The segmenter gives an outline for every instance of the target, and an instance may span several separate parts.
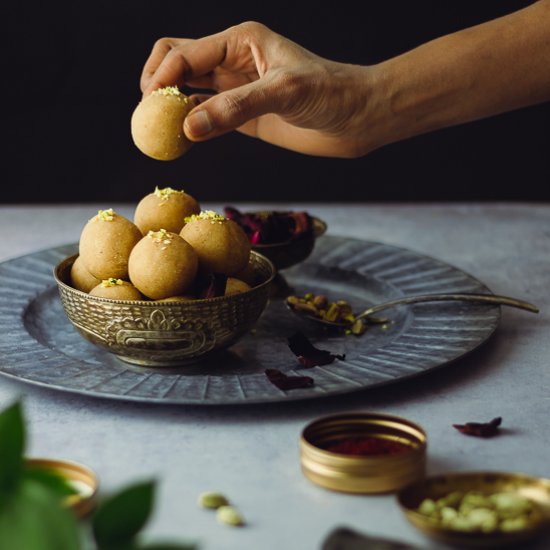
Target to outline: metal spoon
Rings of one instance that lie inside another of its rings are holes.
[[[369,321],[368,317],[376,313],[395,306],[406,304],[412,304],[424,302],[453,301],[463,301],[468,302],[483,303],[491,305],[504,305],[521,309],[535,313],[539,313],[539,309],[534,305],[530,303],[510,297],[490,294],[464,293],[445,293],[443,294],[432,294],[409,296],[399,298],[369,307],[355,317],[355,321],[362,319],[368,323]],[[343,322],[336,322],[328,321],[299,310],[294,307],[286,301],[286,305],[297,315],[314,322],[334,327],[341,327],[345,328],[351,326],[352,322],[347,321]],[[378,318],[375,322],[382,322]]]

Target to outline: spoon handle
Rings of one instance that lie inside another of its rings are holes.
[[[534,305],[524,301],[509,297],[489,294],[463,293],[446,293],[444,294],[430,294],[404,297],[369,307],[356,317],[356,319],[364,318],[370,315],[395,306],[405,304],[411,304],[425,302],[450,301],[461,301],[483,303],[487,303],[495,305],[505,305],[529,311],[537,314],[540,310]]]

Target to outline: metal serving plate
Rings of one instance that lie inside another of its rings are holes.
[[[344,394],[395,382],[425,373],[448,364],[470,352],[488,339],[498,326],[501,307],[454,302],[433,303],[399,307],[387,312],[392,322],[386,331],[376,325],[360,337],[332,333],[306,323],[287,310],[281,300],[272,300],[253,331],[229,349],[195,364],[161,370],[129,365],[84,340],[71,325],[63,311],[52,273],[53,267],[63,258],[77,252],[77,244],[71,244],[34,253],[0,264],[0,373],[19,380],[58,390],[118,400],[180,404],[211,405],[280,402]],[[441,261],[404,249],[385,244],[341,237],[322,236],[308,260],[284,271],[284,276],[297,295],[310,292],[327,294],[330,299],[347,299],[358,312],[368,305],[408,294],[435,292],[491,292],[488,288],[472,276]],[[287,337],[300,329],[319,347],[346,356],[345,360],[303,371],[287,345]],[[282,391],[266,380],[264,369],[275,368],[289,374],[308,374],[316,383],[310,388]]]

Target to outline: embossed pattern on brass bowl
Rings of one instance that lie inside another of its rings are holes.
[[[251,264],[256,277],[257,283],[251,290],[234,295],[180,302],[138,301],[124,301],[95,297],[72,288],[69,284],[71,267],[78,255],[64,259],[55,267],[54,273],[63,306],[68,318],[82,336],[94,344],[116,355],[124,361],[145,366],[173,366],[196,361],[208,354],[232,345],[253,327],[268,303],[269,291],[275,272],[273,265],[267,258],[253,251],[251,255]]]

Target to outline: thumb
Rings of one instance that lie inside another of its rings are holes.
[[[192,110],[185,120],[184,129],[186,136],[193,141],[204,141],[236,129],[244,125],[251,120],[268,113],[278,112],[281,105],[281,99],[275,88],[264,81],[267,79],[259,79],[251,83],[218,94],[203,102]]]

